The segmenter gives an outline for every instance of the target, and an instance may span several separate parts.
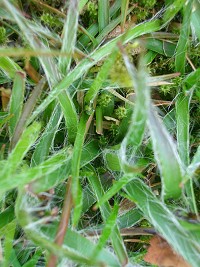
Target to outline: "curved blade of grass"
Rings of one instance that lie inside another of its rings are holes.
[[[52,173],[56,170],[58,169],[69,161],[68,156],[66,152],[66,150],[58,152],[60,153],[55,154],[47,160],[43,162],[39,165],[32,168],[30,168],[18,174],[12,174],[12,180],[11,178],[11,174],[10,177],[7,173],[7,176],[0,180],[0,193],[3,193],[7,191],[16,187],[21,187],[37,179],[39,179],[48,175]]]
[[[162,195],[165,199],[170,198],[180,198],[182,190],[181,187],[181,183],[183,179],[184,172],[183,171],[182,163],[179,156],[177,152],[176,146],[172,139],[172,138],[153,110],[151,107],[148,114],[148,128],[149,128],[153,145],[154,155],[161,173],[162,183]]]
[[[82,60],[64,79],[50,92],[48,96],[37,108],[29,119],[29,123],[35,119],[58,95],[72,84],[72,83],[83,75],[93,66],[99,61],[105,57],[110,54],[111,51],[115,48],[118,41],[119,41],[121,37],[122,36],[118,37],[106,44],[102,47],[90,54],[90,58],[92,58],[92,60],[88,58]],[[160,24],[159,20],[154,20],[156,21],[150,21],[143,24],[138,25],[131,29],[127,31],[125,35],[121,35],[124,36],[123,42],[126,43],[132,39],[144,34],[155,31],[160,29]]]
[[[124,244],[117,225],[115,225],[111,234],[111,241],[116,254],[118,254],[117,255],[122,266],[126,265],[127,261],[128,263],[128,258],[126,250],[124,246]],[[102,198],[105,193],[104,191],[101,183],[98,176],[97,176],[95,172],[92,167],[90,174],[88,172],[87,178],[92,187],[98,201]],[[103,218],[104,222],[106,222],[110,214],[111,209],[109,204],[110,203],[106,202],[99,207]]]
[[[169,5],[166,9],[163,15],[163,23],[166,24],[170,22],[181,9],[184,5],[186,3],[185,0],[176,0],[172,2],[173,3]]]
[[[147,38],[147,40],[145,40],[145,47],[150,50],[166,56],[169,57],[173,57],[175,53],[176,45],[170,42],[164,41],[158,39],[152,38]]]
[[[28,99],[24,105],[22,113],[15,128],[15,129],[14,133],[12,137],[10,146],[11,148],[15,147],[16,144],[20,138],[21,135],[25,127],[25,125],[35,106],[38,98],[41,94],[44,87],[46,83],[46,79],[44,78],[42,78],[38,84],[37,84],[33,90],[31,95]]]
[[[198,38],[200,42],[200,4],[198,0],[194,0],[193,5],[191,20],[191,24],[192,30],[194,34],[194,36]]]
[[[118,213],[119,206],[115,203],[115,204],[109,216],[106,221],[103,229],[97,244],[95,249],[93,250],[93,254],[94,260],[95,260],[102,250],[109,238],[116,224],[117,217]]]
[[[0,213],[0,232],[2,228],[6,227],[6,225],[13,221],[15,217],[14,211],[14,207],[13,206],[9,206],[9,207],[4,210],[4,211]]]
[[[176,50],[175,61],[175,67],[176,71],[181,73],[182,74],[186,73],[185,72],[186,58],[186,54],[189,40],[190,28],[190,23],[193,5],[193,0],[189,0],[191,1],[186,1],[183,11],[183,20],[181,28],[180,35]]]
[[[100,32],[109,24],[110,14],[109,15],[110,11],[110,5],[109,0],[98,0],[98,20],[99,32]]]
[[[75,207],[74,206],[74,211],[73,224],[77,226],[78,221],[80,218],[82,207],[81,203],[82,199],[78,197],[78,193],[80,193],[79,175],[80,169],[81,154],[87,130],[87,124],[89,117],[90,116],[84,113],[83,113],[80,119],[79,126],[78,124],[78,129],[74,145],[74,147],[71,165],[72,179],[72,196]]]
[[[181,254],[185,260],[189,262],[193,267],[198,267],[200,260],[200,249],[199,240],[192,237],[191,233],[181,226],[173,213],[159,200],[156,197],[148,187],[139,179],[136,178],[128,184],[125,190],[128,195],[128,198],[135,203],[140,208],[144,215],[152,224],[155,228],[179,254]]]
[[[9,78],[14,79],[16,72],[16,71],[23,72],[20,66],[11,59],[12,58],[6,57],[0,57],[0,68]]]
[[[63,91],[58,97],[60,103],[64,116],[67,129],[68,137],[68,142],[70,143],[74,143],[76,137],[78,124],[78,117],[74,103],[71,97],[68,92]]]
[[[1,186],[4,182],[9,181],[7,182],[12,183],[11,176],[13,173],[21,163],[24,157],[30,148],[34,143],[38,136],[41,128],[41,124],[37,122],[34,122],[34,123],[27,128],[26,128],[18,142],[15,147],[9,155],[7,160],[1,172],[2,177],[0,181],[0,190],[4,190],[3,186]]]
[[[13,115],[9,121],[9,128],[10,138],[12,137],[16,126],[18,122],[22,112],[24,98],[25,82],[26,76],[24,72],[18,72],[20,71],[16,72],[15,77],[13,82],[12,95],[11,93],[10,106],[9,111],[10,115]]]
[[[79,11],[80,13],[81,11],[86,4],[87,4],[88,0],[80,0],[79,3],[79,7],[78,5]]]
[[[42,254],[43,253],[41,249],[37,249],[31,259],[24,264],[23,265],[22,267],[30,267],[37,266],[37,264]]]
[[[16,227],[16,220],[15,220],[6,225],[6,226],[4,234],[4,260],[2,265],[0,266],[5,267],[10,266],[11,262],[10,261],[11,256],[13,247],[13,243]]]
[[[135,90],[136,94],[136,99],[135,103],[134,110],[128,132],[123,140],[121,144],[120,153],[122,166],[125,168],[134,164],[134,158],[137,150],[142,142],[145,130],[148,110],[149,109],[150,95],[150,90],[147,84],[147,79],[148,77],[144,69],[144,58],[141,59],[138,72],[134,68],[129,61],[128,57],[124,53],[123,57],[124,57],[125,64],[132,80],[133,86]],[[127,156],[127,149],[130,145],[131,150]]]
[[[192,90],[190,94],[191,95],[186,95],[183,93],[179,93],[179,94],[176,101],[176,110],[177,130],[177,141],[178,151],[181,159],[185,166],[188,166],[190,161],[189,156],[190,151],[189,144],[189,137],[190,139],[189,130],[189,112],[190,100],[192,96]],[[197,208],[195,200],[194,193],[192,177],[190,177],[190,180],[186,183],[185,187],[188,200],[189,204],[189,206],[192,211],[197,213]]]
[[[63,32],[63,38],[62,43],[61,52],[67,52],[68,54],[69,55],[65,58],[63,57],[59,57],[59,68],[62,74],[65,75],[69,72],[69,70],[71,63],[72,55],[74,51],[75,46],[76,36],[78,25],[78,14],[79,16],[78,7],[78,1],[76,0],[70,0],[68,9],[66,23],[65,21]]]
[[[117,181],[115,181],[112,187],[99,199],[97,204],[93,207],[96,209],[100,207],[106,202],[110,199],[117,193],[133,179],[135,177],[132,175],[125,175],[122,177]]]
[[[194,175],[196,170],[199,168],[200,164],[200,145],[197,149],[197,150],[193,157],[191,164],[188,166],[187,171],[187,172],[190,178],[191,176],[191,179]]]
[[[190,75],[187,75],[183,82],[184,88],[185,90],[189,90],[193,88],[194,90],[198,85],[199,87],[200,82],[200,78],[199,80],[200,74],[200,68],[197,69],[189,74]]]
[[[49,153],[50,147],[55,136],[63,116],[62,117],[61,109],[59,105],[56,105],[53,111],[48,123],[45,128],[45,129],[36,146],[33,154],[31,160],[31,166],[34,166],[39,164],[44,161],[47,157]]]

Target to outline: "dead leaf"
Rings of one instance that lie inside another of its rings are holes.
[[[191,267],[191,265],[184,260],[182,256],[178,255],[171,247],[167,242],[166,240],[165,240],[161,237],[157,235],[155,235],[150,241],[150,246],[148,249],[147,253],[144,258],[145,261],[149,263],[158,265],[160,267]]]
[[[11,89],[6,89],[2,87],[0,89],[1,95],[2,107],[3,111],[6,111],[10,100],[11,93]]]

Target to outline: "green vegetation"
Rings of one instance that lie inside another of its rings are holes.
[[[59,266],[155,266],[143,261],[150,239],[147,235],[156,233],[162,236],[176,252],[180,254],[191,266],[198,267],[200,260],[200,205],[199,182],[200,150],[200,65],[200,4],[198,0],[164,0],[160,1],[108,0],[54,0],[50,1],[28,0],[0,0],[0,93],[1,99],[0,126],[0,265],[4,267]]]

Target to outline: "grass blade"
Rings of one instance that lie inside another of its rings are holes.
[[[181,29],[180,34],[179,40],[177,46],[175,58],[175,65],[176,71],[181,73],[182,74],[186,73],[185,72],[186,58],[186,54],[189,40],[190,28],[190,23],[192,11],[193,3],[193,1],[191,0],[185,3],[183,11],[183,21]]]
[[[101,32],[109,23],[110,13],[109,15],[110,11],[109,0],[98,0],[98,18],[99,32]]]
[[[52,173],[60,167],[64,165],[69,159],[68,160],[68,155],[65,150],[63,151],[58,152],[60,153],[55,154],[47,160],[42,163],[39,165],[21,172],[21,173],[13,175],[14,179],[10,180],[10,173],[0,181],[0,193],[3,193],[16,187],[21,187],[37,179],[47,176]]]
[[[17,71],[23,72],[20,66],[11,59],[12,58],[6,57],[0,57],[0,67],[2,70],[9,78],[14,79],[15,75]]]
[[[48,123],[45,128],[45,129],[36,146],[33,154],[31,160],[31,166],[34,166],[39,164],[43,162],[47,157],[49,153],[50,147],[52,143],[58,128],[60,124],[62,118],[61,109],[59,106],[60,105],[56,105],[53,111]]]
[[[184,163],[187,166],[189,163],[189,110],[190,98],[191,96],[186,95],[183,93],[179,93],[179,94],[176,100],[176,110],[177,130],[177,145],[179,154],[181,159]]]
[[[191,20],[191,25],[193,33],[195,38],[197,37],[199,40],[200,42],[200,4],[198,0],[194,0],[193,5]]]
[[[79,16],[78,7],[78,1],[76,0],[70,0],[68,9],[66,23],[65,21],[63,32],[63,38],[62,43],[61,52],[67,52],[68,54],[69,55],[65,58],[66,57],[59,57],[59,68],[62,74],[65,75],[69,72],[69,70],[71,63],[72,55],[74,51],[75,46],[76,36],[78,25],[78,14]]]
[[[15,128],[18,122],[22,112],[24,98],[25,82],[26,76],[24,72],[16,72],[15,79],[14,77],[12,92],[10,102],[10,106],[9,111],[10,115],[14,115],[9,121],[9,128],[10,138],[12,137],[15,130]]]
[[[46,83],[46,79],[42,78],[38,84],[35,87],[31,95],[28,99],[24,105],[22,113],[15,128],[15,129],[14,133],[12,137],[10,146],[11,148],[15,147],[16,144],[20,138],[23,131],[25,127],[25,125],[34,108],[36,104],[37,100],[41,94],[44,87]]]
[[[23,133],[20,139],[13,150],[12,151],[9,155],[7,160],[2,170],[1,171],[2,178],[0,182],[0,185],[5,181],[9,180],[8,182],[11,184],[13,181],[10,180],[10,178],[13,173],[16,169],[21,163],[24,157],[30,148],[34,143],[38,136],[41,128],[41,124],[37,122],[35,122],[27,128]],[[4,189],[3,186],[1,186],[0,187],[2,191]]]
[[[125,0],[121,2],[121,24],[122,32],[124,31],[124,27],[126,20],[128,7],[129,5],[129,0]]]
[[[144,59],[141,59],[139,69],[137,73],[129,61],[127,56],[124,53],[123,57],[128,71],[132,80],[133,86],[135,90],[136,94],[136,100],[134,110],[128,132],[121,144],[120,153],[121,157],[121,161],[124,166],[124,168],[135,164],[135,155],[137,150],[142,142],[145,130],[148,110],[149,109],[150,95],[150,91],[147,85],[147,80],[148,76],[144,70]],[[128,146],[132,147],[131,148],[130,154],[128,157],[127,154]]]
[[[200,252],[199,240],[196,240],[190,233],[190,232],[183,228],[178,221],[173,213],[159,200],[156,197],[148,187],[139,179],[135,178],[132,182],[128,184],[125,190],[127,193],[130,200],[137,204],[137,205],[141,210],[146,218],[150,221],[155,228],[179,254],[181,254],[185,260],[189,262],[193,267],[198,267],[200,259],[199,250]]]
[[[184,174],[182,164],[179,156],[177,152],[176,146],[172,139],[172,138],[156,115],[154,111],[150,108],[148,116],[148,128],[149,128],[153,145],[154,154],[159,168],[161,173],[162,183],[162,195],[165,199],[170,198],[180,198],[182,191],[181,187],[181,183],[183,179]]]
[[[121,264],[122,265],[124,266],[127,262],[128,261],[126,249],[125,249],[121,235],[117,225],[116,224],[111,234],[111,239],[113,247],[118,257]],[[98,176],[96,174],[94,170],[92,170],[90,174],[88,172],[87,178],[93,189],[95,193],[96,197],[98,201],[102,198],[105,193],[104,191],[101,183]],[[106,222],[110,214],[111,208],[110,210],[110,206],[108,202],[106,202],[100,206],[100,208],[103,220]]]
[[[185,0],[176,0],[172,2],[172,4],[167,7],[165,13],[163,15],[163,23],[165,24],[170,22],[181,9],[185,3]]]
[[[176,103],[176,110],[177,130],[177,141],[178,151],[181,159],[185,166],[188,166],[190,161],[189,156],[190,152],[189,143],[190,134],[189,136],[189,111],[190,101],[193,92],[191,90],[190,95],[184,95],[184,93],[179,93]],[[188,202],[189,206],[192,211],[197,213],[197,209],[195,200],[194,196],[193,181],[191,176],[189,180],[186,184],[185,188],[188,200]]]

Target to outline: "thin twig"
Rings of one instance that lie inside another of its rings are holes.
[[[66,192],[64,200],[64,204],[63,207],[60,221],[57,233],[54,241],[56,245],[62,246],[68,226],[69,221],[70,217],[70,214],[72,206],[72,202],[71,187],[71,177],[69,177],[68,180],[66,188]],[[55,254],[51,254],[49,258],[49,260],[47,264],[47,267],[56,267],[57,260],[57,256]]]

